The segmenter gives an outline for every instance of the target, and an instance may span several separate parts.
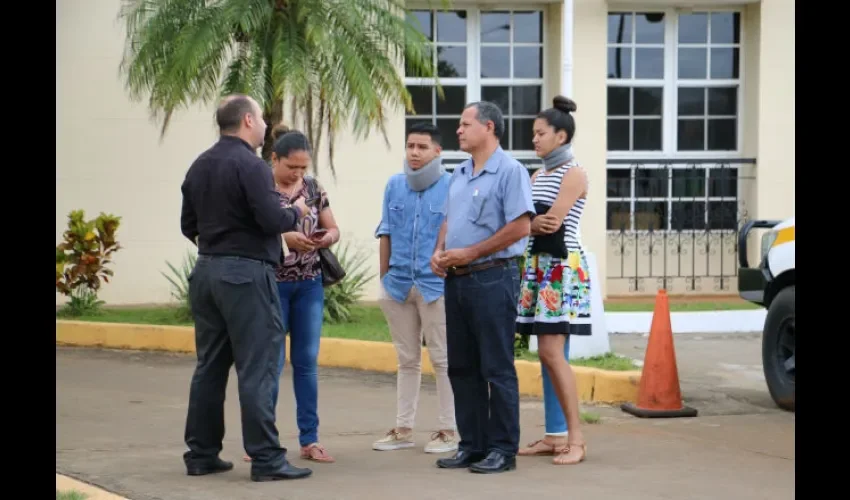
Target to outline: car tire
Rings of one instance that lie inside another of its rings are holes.
[[[791,285],[780,290],[771,303],[766,316],[763,334],[762,356],[764,373],[769,392],[773,400],[781,409],[794,412],[795,406],[795,285]]]

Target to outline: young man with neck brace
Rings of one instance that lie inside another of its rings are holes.
[[[415,124],[407,133],[404,171],[391,177],[385,188],[381,221],[376,231],[376,237],[380,238],[380,264],[381,290],[379,304],[387,319],[398,359],[396,425],[382,438],[373,443],[373,449],[383,451],[414,447],[413,430],[421,380],[421,346],[424,338],[436,377],[439,406],[439,425],[423,451],[430,453],[443,453],[457,451],[457,443],[453,392],[449,381],[446,342],[446,319],[443,295],[445,282],[431,270],[430,259],[444,220],[443,210],[451,176],[442,166],[440,131],[432,124]]]

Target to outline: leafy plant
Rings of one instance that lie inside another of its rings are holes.
[[[331,248],[336,255],[341,265],[346,271],[346,276],[337,284],[325,289],[324,310],[324,321],[332,323],[348,322],[351,318],[351,307],[359,301],[363,294],[363,289],[370,281],[376,277],[376,273],[369,273],[367,263],[369,255],[358,249],[351,253],[351,245],[347,242],[342,245],[338,244]]]
[[[403,0],[220,0],[212,3],[194,0],[149,1],[145,0],[123,0],[120,16],[126,25],[125,55],[120,65],[131,99],[146,100],[153,117],[160,123],[163,136],[175,111],[197,103],[209,103],[224,94],[241,93],[251,95],[262,105],[265,122],[273,125],[282,121],[285,101],[291,105],[292,118],[289,125],[302,129],[317,152],[323,136],[327,137],[331,170],[334,174],[334,138],[340,127],[352,124],[355,137],[366,137],[372,129],[378,129],[389,147],[385,126],[388,109],[401,105],[411,113],[414,105],[399,68],[401,61],[419,77],[434,77],[436,73],[432,57],[432,46],[415,19],[404,16]],[[262,156],[269,160],[272,142],[268,134]],[[445,7],[451,2],[440,0]]]
[[[122,247],[115,239],[115,234],[120,224],[120,217],[102,213],[95,219],[86,221],[84,210],[72,210],[68,217],[68,228],[63,234],[63,240],[56,248],[56,289],[70,299],[63,311],[64,315],[75,316],[96,313],[104,303],[96,298],[103,282],[108,283],[113,271],[105,266],[111,263],[111,255]]]
[[[191,319],[191,311],[189,301],[189,276],[195,266],[197,259],[195,252],[188,251],[183,261],[182,265],[179,269],[166,260],[166,265],[170,268],[171,274],[161,273],[169,282],[172,288],[171,295],[179,304],[176,314],[179,320],[187,320]]]

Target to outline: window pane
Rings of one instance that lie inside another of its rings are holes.
[[[657,151],[662,149],[662,119],[635,119],[633,123],[633,135],[634,133],[633,148],[634,151]]]
[[[622,230],[620,231],[630,230],[630,201],[609,201],[607,204],[607,225],[606,229],[611,230]]]
[[[542,43],[543,39],[542,34],[543,29],[542,16],[542,12],[514,12],[514,41],[520,43]]]
[[[639,13],[635,19],[635,43],[653,43],[660,44],[664,42],[664,13]]]
[[[635,202],[635,230],[665,230],[667,226],[667,202]]]
[[[466,11],[450,11],[448,12],[437,12],[437,42],[466,42]]]
[[[627,87],[608,87],[607,92],[607,110],[608,116],[630,116],[630,95],[631,89]]]
[[[711,14],[711,44],[735,44],[740,43],[740,13],[734,12],[716,12]]]
[[[637,87],[633,89],[634,106],[633,113],[636,116],[642,116],[651,115],[660,116],[662,113],[663,88],[659,87]]]
[[[701,151],[705,149],[705,131],[703,119],[678,119],[677,136],[677,149],[680,151]]]
[[[710,201],[708,204],[708,229],[737,229],[738,212],[736,201]]]
[[[737,149],[737,134],[736,119],[708,119],[708,149],[715,151],[728,151]]]
[[[503,86],[482,86],[481,90],[482,100],[489,101],[497,105],[505,116],[510,114],[510,110],[509,106],[510,102],[509,87]]]
[[[467,50],[465,46],[456,47],[446,46],[437,47],[438,63],[437,67],[439,77],[447,78],[452,77],[462,78],[466,77],[467,61],[466,52]]]
[[[666,197],[668,193],[668,170],[664,169],[635,169],[635,197]]]
[[[422,123],[431,124],[433,123],[431,119],[429,118],[425,118],[425,119],[417,117],[418,118],[408,118],[406,121],[406,132],[410,130],[410,127],[415,124]]]
[[[532,141],[533,135],[533,127],[534,119],[515,119],[511,121],[513,125],[511,149],[516,150],[533,150],[534,148]]]
[[[718,88],[708,88],[708,115],[727,115],[737,116],[737,87],[722,87]]]
[[[661,48],[635,48],[635,78],[646,79],[662,79],[664,74],[664,50]]]
[[[631,65],[632,49],[627,47],[625,48],[619,47],[617,48],[608,48],[608,66],[607,77],[614,79],[628,79],[632,77]]]
[[[710,170],[709,181],[709,197],[736,197],[738,193],[737,185],[738,177],[738,170],[734,168],[724,167]]]
[[[542,87],[538,85],[536,86],[515,86],[511,88],[512,102],[510,113],[515,116],[518,115],[528,115],[535,116],[541,110],[541,101]]]
[[[457,136],[457,130],[459,126],[459,119],[455,118],[448,118],[444,119],[436,119],[436,125],[442,136],[444,150],[453,151],[459,150],[459,144]]]
[[[632,14],[622,13],[616,14],[608,14],[608,43],[632,43],[632,27],[633,25]]]
[[[461,114],[466,103],[466,86],[443,86],[444,100],[437,95],[437,106],[436,115],[459,115]]]
[[[631,188],[630,169],[615,169],[609,168],[607,171],[607,197],[622,197],[627,198],[631,196]]]
[[[739,48],[711,48],[711,79],[737,79],[739,76]]]
[[[705,79],[707,70],[707,50],[703,48],[680,48],[678,51],[678,76],[682,79]]]
[[[705,116],[705,88],[685,88],[683,87],[678,89],[678,116]]]
[[[510,12],[485,12],[481,14],[481,43],[488,43],[499,42],[506,43],[510,42]]]
[[[672,170],[672,196],[675,198],[680,198],[705,197],[705,181],[706,170],[703,168],[689,168],[687,169],[676,169]]]
[[[432,99],[432,91],[433,87],[429,86],[419,86],[407,85],[407,89],[411,95],[413,107],[416,115],[425,115],[432,114],[433,110]]]
[[[486,46],[481,48],[481,78],[510,78],[510,47],[494,47]]]
[[[417,11],[408,12],[407,17],[409,22],[414,26],[430,40],[433,41],[432,15],[430,11],[424,10],[415,10]]]
[[[692,230],[701,230],[705,229],[705,201],[674,201],[671,204],[671,214],[670,229],[675,231]]]
[[[607,119],[607,147],[608,151],[628,151],[630,148],[630,144],[629,119]]]
[[[542,48],[534,47],[514,47],[514,58],[513,62],[514,68],[514,78],[542,78]]]
[[[693,13],[679,15],[678,38],[679,43],[707,43],[708,25],[708,16],[704,13]]]

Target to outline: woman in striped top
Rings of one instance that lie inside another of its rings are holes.
[[[521,334],[537,335],[539,356],[543,367],[544,408],[546,419],[546,436],[519,451],[519,455],[554,455],[553,463],[560,465],[577,464],[586,458],[586,447],[580,426],[576,381],[568,361],[569,335],[591,335],[589,273],[585,253],[580,240],[579,222],[585,205],[588,185],[586,173],[577,163],[573,155],[571,142],[575,132],[575,123],[571,113],[576,110],[576,104],[568,98],[556,96],[552,108],[542,111],[534,121],[533,140],[536,154],[543,159],[544,166],[532,175],[532,195],[537,214],[532,222],[518,306],[517,331]]]

